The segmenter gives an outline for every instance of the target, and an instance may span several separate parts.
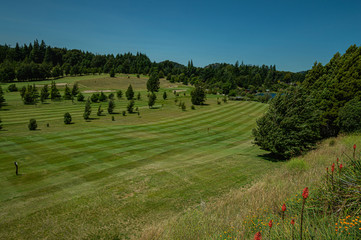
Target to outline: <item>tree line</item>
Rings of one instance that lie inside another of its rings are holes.
[[[255,143],[264,149],[276,154],[287,158],[301,154],[309,149],[314,147],[316,142],[321,139],[336,136],[341,132],[352,132],[361,131],[361,47],[352,44],[343,55],[336,53],[330,61],[325,65],[316,62],[312,68],[307,74],[304,81],[301,86],[289,88],[281,94],[278,94],[271,102],[268,112],[261,118],[257,122],[257,126],[253,131],[255,138]]]
[[[159,78],[165,78],[172,82],[181,82],[184,84],[199,84],[209,91],[215,93],[217,92],[229,95],[238,95],[243,90],[247,89],[252,92],[269,90],[274,91],[285,88],[290,84],[303,81],[307,72],[294,73],[290,72],[278,71],[275,65],[269,66],[264,65],[260,66],[241,64],[237,62],[234,64],[211,64],[203,68],[194,66],[192,60],[188,62],[187,66],[167,60],[159,63],[153,62],[144,54],[140,53],[133,54],[129,53],[113,55],[115,54],[101,55],[74,49],[69,50],[65,48],[52,47],[47,45],[42,41],[36,40],[32,43],[20,45],[17,42],[15,48],[8,45],[0,45],[0,82],[25,81],[39,80],[67,76],[72,76],[90,74],[110,73],[112,77],[117,73],[134,74],[155,75]]]

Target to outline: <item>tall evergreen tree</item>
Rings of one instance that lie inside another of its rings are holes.
[[[134,97],[134,92],[131,84],[130,84],[126,92],[127,101],[128,100],[132,100]]]
[[[78,95],[80,91],[78,86],[78,82],[76,82],[73,86],[72,90],[72,94],[74,97]]]
[[[108,109],[107,109],[109,114],[112,114],[114,110],[115,106],[115,104],[113,100],[110,100],[108,104]]]
[[[84,108],[83,118],[86,120],[88,120],[90,116],[91,112],[91,103],[89,97],[86,102],[85,109]]]
[[[149,108],[152,108],[155,103],[156,99],[157,98],[155,93],[151,92],[153,93],[150,93],[148,101],[148,104]]]
[[[147,82],[147,90],[151,92],[158,92],[158,91],[160,87],[159,76],[157,72],[153,72]]]
[[[61,96],[59,90],[57,89],[55,81],[52,81],[51,86],[50,93],[50,97],[52,100],[56,100],[61,98]]]
[[[40,98],[41,102],[43,102],[49,97],[49,93],[48,86],[46,83],[46,86],[45,84],[41,90]]]
[[[64,94],[64,96],[63,96],[65,100],[71,100],[73,96],[72,95],[70,88],[69,89],[68,84],[66,84]]]

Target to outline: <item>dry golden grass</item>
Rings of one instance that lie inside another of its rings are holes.
[[[153,239],[216,239],[220,237],[219,233],[231,228],[236,229],[238,238],[245,239],[247,232],[243,223],[250,216],[258,214],[265,209],[275,212],[280,212],[281,205],[294,194],[302,191],[304,187],[308,186],[311,191],[315,189],[320,182],[326,167],[343,153],[350,152],[352,144],[356,140],[355,136],[348,136],[335,139],[328,139],[318,145],[317,149],[285,164],[281,167],[273,171],[266,174],[262,174],[262,178],[254,180],[254,183],[240,189],[231,190],[228,194],[212,200],[207,203],[203,203],[166,222],[156,223],[146,227],[140,238],[148,240]],[[292,166],[292,161],[299,163],[305,162],[299,168]]]

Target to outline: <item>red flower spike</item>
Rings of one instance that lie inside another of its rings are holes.
[[[293,218],[291,221],[292,226],[293,225],[294,227],[295,222]]]
[[[303,191],[302,195],[304,199],[307,199],[309,195],[309,191],[307,186]]]
[[[356,150],[356,144],[354,144],[353,147],[354,150]]]
[[[285,212],[286,210],[286,205],[284,203],[282,206],[282,211]]]
[[[335,168],[335,164],[333,162],[331,169],[332,172],[334,172]]]
[[[261,240],[262,239],[261,232],[257,232],[254,237],[254,240]]]
[[[339,166],[340,172],[342,170],[343,166],[341,163]]]
[[[273,225],[273,224],[272,220],[270,220],[268,224],[271,229]]]

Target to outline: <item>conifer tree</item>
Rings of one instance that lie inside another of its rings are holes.
[[[68,84],[66,84],[64,94],[64,99],[67,100],[71,100],[72,98],[72,94],[70,88],[69,89]]]
[[[89,97],[86,102],[86,103],[83,116],[84,119],[87,120],[89,119],[91,112],[91,103]]]
[[[103,111],[101,108],[101,105],[99,105],[97,112],[97,116],[101,116]]]
[[[128,100],[132,100],[134,97],[134,92],[131,84],[130,84],[126,92],[127,101]]]
[[[163,94],[163,99],[166,100],[167,98],[167,93],[165,91]]]
[[[41,102],[44,102],[49,96],[48,87],[47,83],[46,86],[45,84],[41,90],[40,98]]]
[[[4,105],[5,101],[4,94],[2,87],[0,85],[0,108]]]
[[[147,82],[147,90],[151,92],[158,92],[160,86],[159,77],[158,73],[157,72],[153,72],[150,77],[148,81]]]
[[[73,85],[72,92],[72,96],[74,96],[74,97],[78,95],[80,91],[79,90],[78,83],[77,82]]]
[[[109,114],[112,114],[114,110],[115,106],[115,104],[113,100],[110,100],[108,104],[108,109],[107,109]]]
[[[117,98],[120,99],[121,99],[123,94],[121,90],[118,90],[116,94],[117,94]]]
[[[60,93],[59,92],[59,91],[56,86],[55,81],[52,81],[50,93],[50,96],[52,100],[60,99],[61,97]]]
[[[133,113],[134,111],[134,100],[130,100],[128,105],[127,106],[127,110],[129,113]]]
[[[149,95],[148,104],[149,108],[152,108],[155,103],[157,97],[156,96],[154,93],[152,93]]]

